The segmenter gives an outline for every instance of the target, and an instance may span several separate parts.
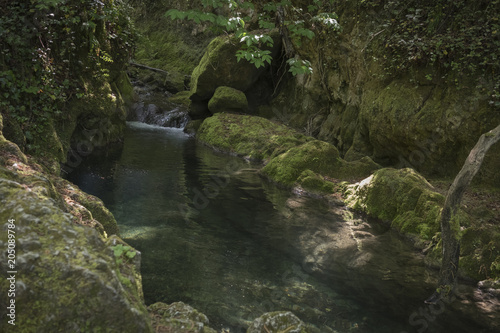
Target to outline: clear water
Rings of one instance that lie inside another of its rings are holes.
[[[143,285],[146,303],[182,301],[207,314],[214,329],[229,328],[231,332],[246,332],[246,328],[253,319],[268,311],[290,310],[308,324],[312,332],[489,332],[462,312],[447,304],[430,309],[421,301],[431,294],[435,283],[435,272],[426,269],[421,258],[410,247],[388,228],[353,215],[341,207],[317,199],[298,197],[267,182],[259,177],[254,166],[241,159],[217,153],[188,137],[180,129],[164,128],[137,123],[128,123],[123,150],[107,155],[90,156],[67,177],[84,190],[101,198],[114,214],[119,224],[122,238],[142,252]]]

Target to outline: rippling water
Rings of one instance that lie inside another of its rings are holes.
[[[178,129],[165,128],[129,122],[122,151],[89,158],[67,177],[84,190],[101,198],[114,214],[119,224],[122,238],[142,252],[142,273],[146,303],[184,301],[206,314],[214,328],[230,328],[232,332],[245,332],[248,323],[266,311],[290,310],[310,325],[311,332],[487,332],[448,305],[431,308],[424,306],[422,300],[431,294],[436,274],[426,269],[421,258],[391,230],[376,223],[370,223],[338,206],[333,206],[322,200],[295,196],[262,180],[256,172],[256,167],[241,159],[217,153],[197,143]]]

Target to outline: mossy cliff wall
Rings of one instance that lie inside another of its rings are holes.
[[[484,86],[494,85],[486,74],[481,88],[477,78],[458,74],[440,63],[428,64],[415,58],[414,64],[404,70],[398,70],[397,55],[386,45],[394,33],[404,33],[406,26],[396,27],[400,30],[390,28],[387,23],[401,19],[401,11],[389,12],[387,1],[344,1],[335,8],[342,28],[341,32],[325,34],[318,32],[311,42],[304,40],[298,51],[301,57],[312,61],[313,75],[289,77],[272,103],[273,115],[296,128],[307,131],[319,139],[333,143],[346,160],[355,160],[363,156],[369,156],[375,161],[385,166],[412,167],[427,176],[454,176],[462,165],[468,153],[481,134],[497,126],[500,121],[500,115]],[[500,147],[494,147],[489,153],[478,178],[500,186],[500,175],[496,171],[500,162]],[[447,20],[462,16],[466,8],[452,14]],[[412,36],[401,38],[401,43],[412,42]],[[426,13],[416,11],[422,16]]]
[[[3,116],[5,125],[4,136],[19,146],[23,152],[35,156],[54,173],[59,173],[59,163],[64,162],[71,146],[81,155],[89,154],[94,147],[121,140],[125,124],[126,108],[133,98],[132,88],[124,69],[129,60],[134,33],[123,2],[108,0],[96,3],[69,0],[64,2],[35,0],[30,2],[12,1],[0,3],[0,9],[10,19],[0,22],[2,56],[0,60],[0,84],[2,88],[2,99],[0,103],[0,112]]]

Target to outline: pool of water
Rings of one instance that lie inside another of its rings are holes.
[[[229,328],[231,332],[244,332],[252,320],[269,311],[290,310],[308,324],[311,332],[491,332],[447,303],[432,307],[424,306],[422,301],[431,294],[436,282],[436,272],[426,268],[421,256],[388,227],[368,221],[339,206],[322,200],[297,196],[260,178],[256,166],[241,159],[218,153],[198,143],[178,129],[164,128],[131,122],[126,129],[124,147],[119,151],[89,157],[66,177],[85,191],[100,197],[117,218],[122,238],[141,252],[143,284],[146,303],[183,301],[206,314],[215,329]]]

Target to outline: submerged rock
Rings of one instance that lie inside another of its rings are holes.
[[[287,311],[278,311],[276,312],[272,312],[266,313],[254,320],[250,327],[248,328],[247,333],[279,333],[283,332],[292,333],[307,333],[305,325],[300,319],[291,312]]]
[[[151,315],[153,326],[156,332],[199,333],[217,333],[214,329],[208,327],[209,321],[206,316],[190,306],[181,302],[173,303],[169,305],[164,303],[158,302],[149,306],[148,309]]]

